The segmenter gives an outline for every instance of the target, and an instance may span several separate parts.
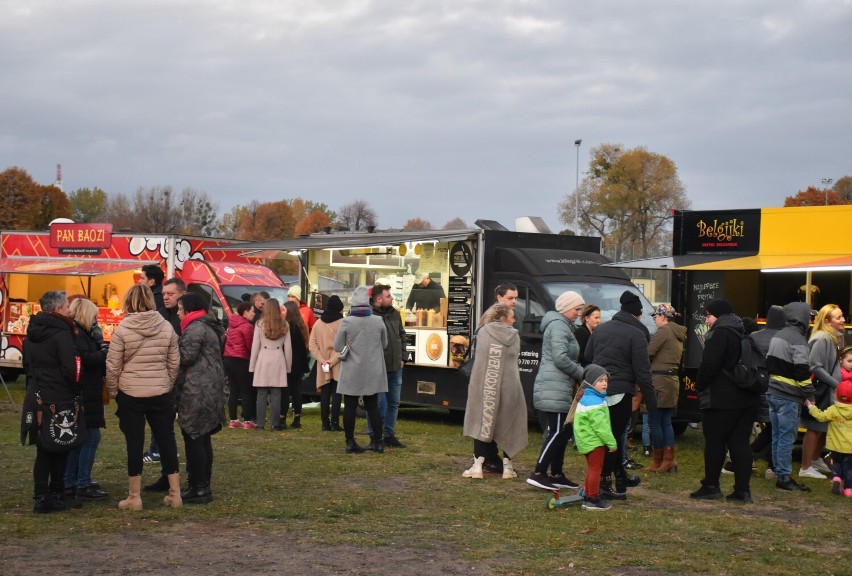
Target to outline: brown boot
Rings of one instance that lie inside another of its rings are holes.
[[[677,472],[677,463],[675,457],[674,448],[671,446],[663,448],[663,461],[660,467],[657,471],[660,472],[669,472],[673,473]]]
[[[168,474],[169,491],[163,500],[163,505],[175,508],[178,508],[182,506],[182,502],[180,482],[179,473]]]
[[[664,451],[662,448],[653,448],[653,463],[645,469],[654,472],[659,472],[663,461],[664,455],[663,457]]]
[[[120,501],[118,507],[123,510],[142,511],[141,488],[141,475],[139,476],[130,476],[128,479],[129,486],[128,491],[129,493],[127,498]]]

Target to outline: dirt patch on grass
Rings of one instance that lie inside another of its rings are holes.
[[[301,542],[298,536],[275,528],[259,530],[242,524],[204,523],[184,523],[177,526],[157,526],[155,530],[132,530],[93,537],[60,535],[44,536],[23,541],[8,538],[0,547],[0,555],[3,559],[3,572],[8,574],[69,573],[84,575],[125,576],[144,574],[195,574],[218,575],[249,574],[374,575],[401,574],[431,576],[435,574],[491,576],[495,574],[487,563],[472,564],[461,560],[449,544],[425,548],[393,544],[371,548],[348,545],[319,545]]]

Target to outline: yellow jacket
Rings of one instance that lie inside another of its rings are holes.
[[[809,408],[810,414],[817,420],[823,422],[829,422],[826,447],[834,451],[845,454],[852,454],[852,404],[846,404],[838,402],[823,411],[812,404]]]

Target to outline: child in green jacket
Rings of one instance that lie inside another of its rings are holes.
[[[617,448],[616,440],[612,434],[607,401],[608,372],[597,364],[590,364],[585,368],[581,391],[583,396],[579,399],[574,416],[574,438],[578,451],[586,457],[588,469],[585,479],[583,509],[590,511],[604,511],[610,508],[610,504],[599,497],[600,478],[607,449],[611,452],[615,452]]]

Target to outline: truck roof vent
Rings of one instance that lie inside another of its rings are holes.
[[[485,230],[506,231],[510,231],[497,221],[489,220],[476,220],[475,223],[480,229]]]
[[[541,217],[535,216],[525,216],[515,218],[515,228],[517,232],[523,232],[549,234],[553,233]]]

